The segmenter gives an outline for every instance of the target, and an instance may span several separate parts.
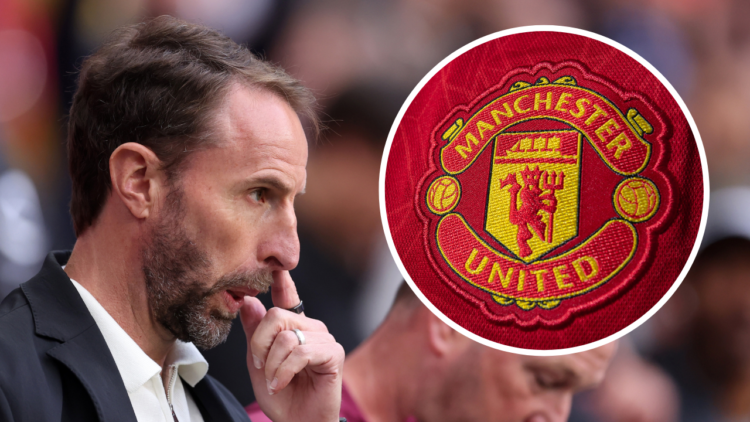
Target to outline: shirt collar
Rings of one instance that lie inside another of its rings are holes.
[[[177,366],[180,377],[192,387],[193,387],[205,377],[208,371],[208,364],[206,360],[197,348],[193,343],[188,343],[177,340],[173,348],[167,357],[166,365],[173,365]]]
[[[118,368],[128,393],[132,393],[138,389],[154,376],[160,374],[162,368],[146,354],[89,292],[77,282],[71,279],[101,332]],[[165,367],[172,365],[177,366],[178,373],[192,388],[206,376],[208,369],[208,363],[198,350],[195,345],[177,340],[167,357]]]

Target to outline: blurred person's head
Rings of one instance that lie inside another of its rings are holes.
[[[369,420],[403,420],[405,416],[412,416],[421,421],[565,421],[569,415],[573,393],[595,386],[602,380],[609,361],[616,347],[613,343],[589,351],[557,357],[536,357],[503,352],[480,344],[455,331],[430,312],[416,297],[409,287],[404,283],[388,316],[381,326],[346,362],[345,383]],[[394,397],[386,397],[373,391],[379,390],[379,381]]]
[[[750,207],[750,188],[734,187],[712,192],[704,238],[699,252],[683,284],[656,319],[660,348],[670,350],[685,350],[697,372],[711,381],[712,386],[726,387],[736,383],[750,383],[750,221],[747,217],[747,211]]]
[[[692,343],[711,375],[721,381],[737,374],[740,368],[750,369],[750,238],[734,236],[717,240],[706,247],[698,256],[686,279],[686,283],[694,292],[697,299],[690,331]]]
[[[74,270],[77,250],[85,249],[84,256],[95,256],[114,243],[128,265],[142,269],[141,276],[128,281],[133,285],[144,286],[149,315],[167,338],[177,338],[209,349],[224,340],[245,296],[265,291],[272,282],[271,271],[292,269],[297,263],[299,251],[293,202],[306,183],[307,142],[298,114],[314,119],[311,93],[280,69],[258,59],[245,48],[209,28],[164,16],[122,29],[83,63],[70,114],[68,145],[72,190],[71,211],[78,240],[67,270]],[[128,298],[138,297],[137,288],[128,289]]]
[[[323,2],[300,2],[280,31],[279,37],[272,47],[271,58],[280,63],[314,92],[324,101],[328,98],[339,94],[362,73],[368,48],[363,37],[364,35],[356,13],[356,2],[338,2],[334,5]]]
[[[362,270],[368,263],[374,240],[383,236],[378,203],[378,182],[381,158],[389,131],[404,98],[398,91],[387,85],[375,82],[356,84],[348,88],[340,95],[333,99],[323,114],[328,126],[320,142],[311,147],[308,172],[311,181],[305,195],[299,199],[300,231],[313,236],[317,244],[351,269]]]

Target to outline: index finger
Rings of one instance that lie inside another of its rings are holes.
[[[274,282],[271,288],[271,295],[274,306],[284,309],[288,309],[296,306],[301,302],[295,285],[288,271],[284,270],[282,271],[274,271],[273,274]]]
[[[269,310],[258,325],[255,331],[249,341],[248,346],[253,356],[257,357],[260,361],[260,367],[262,367],[267,358],[268,352],[275,341],[277,336],[280,332],[296,328],[306,332],[307,331],[328,333],[327,328],[321,321],[312,319],[274,307]]]

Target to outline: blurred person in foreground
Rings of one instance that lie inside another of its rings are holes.
[[[338,421],[344,352],[321,323],[298,313],[300,301],[288,272],[297,264],[299,250],[293,201],[306,185],[307,140],[299,116],[314,116],[311,94],[288,74],[254,57],[249,51],[211,29],[164,16],[122,29],[84,63],[70,113],[68,148],[73,190],[71,210],[78,239],[72,252],[49,254],[39,274],[11,293],[0,305],[0,421],[86,420],[117,421],[247,421],[245,410],[223,386],[207,374],[207,364],[196,347],[212,348],[224,340],[239,311],[248,339],[248,369],[261,407],[276,421]],[[271,288],[275,307],[267,311],[253,295]]]
[[[716,422],[746,420],[750,417],[750,221],[747,216],[750,205],[750,188],[728,188],[712,194],[706,230],[701,249],[683,284],[674,296],[656,316],[655,321],[661,332],[656,336],[662,341],[661,350],[653,357],[676,381],[681,397],[681,415],[684,422],[712,421]]]
[[[399,289],[389,314],[376,332],[346,359],[341,414],[349,422],[407,421],[412,422],[467,421],[497,421],[551,422],[568,420],[573,393],[596,385],[603,379],[607,365],[616,348],[614,342],[590,351],[556,357],[535,357],[503,352],[480,344],[455,331],[438,318],[420,302],[405,281]],[[255,402],[246,408],[253,421],[268,421]]]

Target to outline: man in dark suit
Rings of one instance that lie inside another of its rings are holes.
[[[10,294],[0,305],[0,421],[210,421],[248,420],[244,410],[223,386],[206,374],[207,364],[195,347],[212,348],[225,339],[233,319],[240,312],[248,340],[248,368],[260,407],[275,421],[338,421],[344,352],[320,322],[306,318],[288,270],[296,267],[299,251],[293,202],[306,184],[307,143],[299,114],[315,123],[311,95],[297,81],[212,30],[165,16],[142,24],[126,27],[84,62],[70,113],[68,148],[73,190],[71,210],[78,239],[72,252],[49,254],[39,274]],[[254,296],[270,287],[275,307],[267,311]]]

